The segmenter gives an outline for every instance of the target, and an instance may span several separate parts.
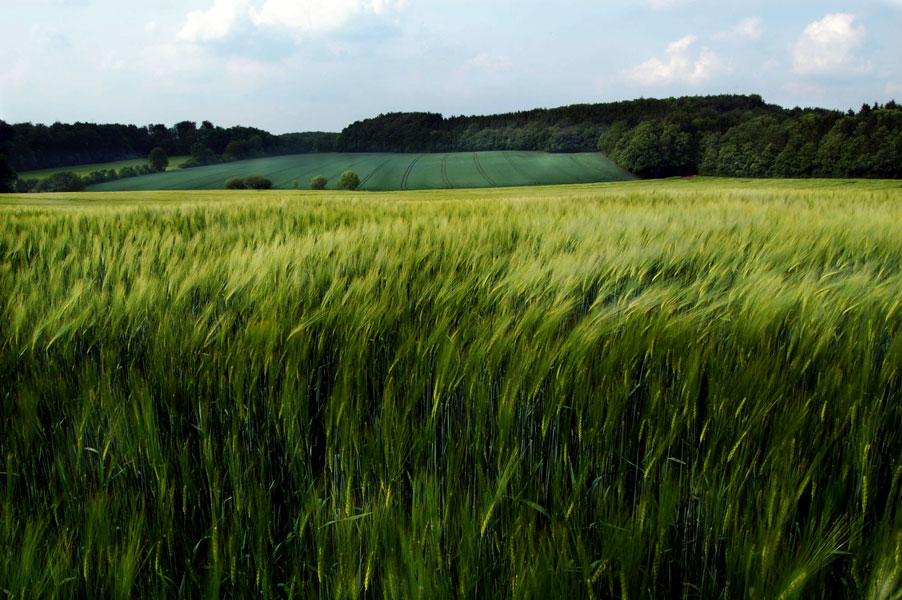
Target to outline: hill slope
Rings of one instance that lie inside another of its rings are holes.
[[[227,178],[259,173],[269,178],[277,189],[292,189],[294,181],[300,189],[308,188],[312,177],[320,174],[328,178],[328,189],[335,189],[340,173],[349,169],[355,171],[361,179],[361,189],[385,191],[413,189],[434,189],[538,185],[629,180],[635,178],[599,153],[549,154],[537,152],[499,152],[431,154],[379,153],[350,153],[306,154],[263,158],[155,174],[103,183],[88,188],[93,191],[123,191],[221,189]]]

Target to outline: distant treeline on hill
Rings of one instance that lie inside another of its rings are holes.
[[[718,96],[647,99],[601,104],[586,104],[497,115],[445,118],[435,113],[391,113],[351,124],[342,131],[336,148],[343,152],[431,152],[507,150],[536,150],[550,152],[601,151],[627,170],[646,178],[696,174],[749,177],[902,177],[902,107],[892,100],[885,105],[863,105],[858,113],[816,109],[788,109],[765,103],[759,95],[726,95]]]
[[[170,127],[160,124],[142,126],[114,124],[110,125],[86,123],[44,125],[28,123],[10,124],[0,120],[0,154],[7,154],[10,165],[17,171],[25,171],[77,165],[110,162],[134,158],[146,157],[153,148],[162,147],[169,156],[190,154],[197,165],[226,160],[236,160],[253,157],[335,151],[336,133],[309,132],[274,135],[259,129],[242,126],[223,128],[204,120],[199,127],[195,122],[184,121]]]
[[[814,108],[786,108],[764,102],[759,95],[721,95],[717,96],[646,99],[600,104],[583,104],[487,116],[460,116],[447,118],[435,113],[391,113],[350,124],[340,134],[317,132],[276,135],[251,127],[220,128],[209,122],[184,121],[169,127],[159,124],[140,127],[132,125],[62,124],[44,125],[0,123],[0,156],[6,155],[10,166],[17,171],[106,162],[145,156],[155,147],[162,147],[168,155],[192,155],[185,167],[263,156],[321,152],[427,152],[521,150],[568,152],[600,151],[627,170],[643,178],[693,174],[748,177],[869,177],[902,178],[902,106],[893,101],[846,112]]]

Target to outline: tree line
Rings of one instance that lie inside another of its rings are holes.
[[[162,148],[169,156],[190,155],[199,164],[207,164],[220,160],[236,160],[253,157],[334,151],[337,133],[310,132],[275,135],[257,128],[238,126],[226,128],[213,125],[210,121],[203,121],[200,125],[192,121],[182,121],[170,127],[158,123],[141,127],[134,125],[79,123],[70,124],[56,123],[49,125],[27,123],[9,124],[0,120],[0,152],[8,157],[9,166],[18,171],[24,171],[107,162],[146,157],[156,147]]]
[[[264,156],[324,152],[428,152],[522,150],[553,152],[600,151],[624,168],[643,178],[693,174],[748,177],[873,177],[902,178],[902,107],[896,102],[865,104],[856,112],[797,107],[789,109],[764,102],[760,95],[717,95],[585,104],[484,116],[457,116],[446,118],[437,113],[419,112],[390,113],[349,124],[341,133],[311,132],[277,135],[252,127],[223,128],[208,122],[183,121],[171,126],[100,125],[87,123],[41,125],[0,123],[0,191],[15,189],[16,172],[146,157],[156,147],[170,156],[191,155],[184,168]],[[105,177],[132,175],[97,172],[95,184]]]
[[[623,167],[644,178],[697,174],[752,177],[902,177],[902,108],[893,100],[884,105],[863,105],[857,113],[818,109],[788,109],[765,103],[759,95],[722,95],[717,96],[646,99],[600,104],[583,104],[488,116],[457,117],[445,118],[435,113],[389,113],[348,125],[338,139],[337,150],[349,152],[433,152],[510,150],[534,150],[550,152],[576,152],[601,151]]]

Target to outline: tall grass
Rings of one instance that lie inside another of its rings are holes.
[[[107,196],[43,207],[23,197],[0,210],[0,592],[11,597],[515,598],[823,598],[899,598],[902,585],[902,442],[898,433],[902,420],[902,192],[890,186],[719,185],[675,183],[390,195],[250,193],[244,196],[147,195],[141,203]]]

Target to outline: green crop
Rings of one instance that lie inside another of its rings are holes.
[[[897,598],[902,584],[902,437],[902,189],[897,182],[678,181],[419,193],[225,192],[4,196],[0,214],[0,592],[11,597],[573,598]]]
[[[439,189],[581,183],[630,180],[634,178],[598,153],[550,154],[538,152],[472,152],[439,154],[341,153],[309,154],[263,158],[174,171],[109,182],[92,186],[92,191],[125,191],[221,189],[225,180],[250,173],[260,173],[269,178],[277,189],[292,189],[293,181],[308,181],[315,176],[321,175],[327,177],[329,189],[337,189],[341,173],[350,169],[360,176],[362,190],[378,191]]]

